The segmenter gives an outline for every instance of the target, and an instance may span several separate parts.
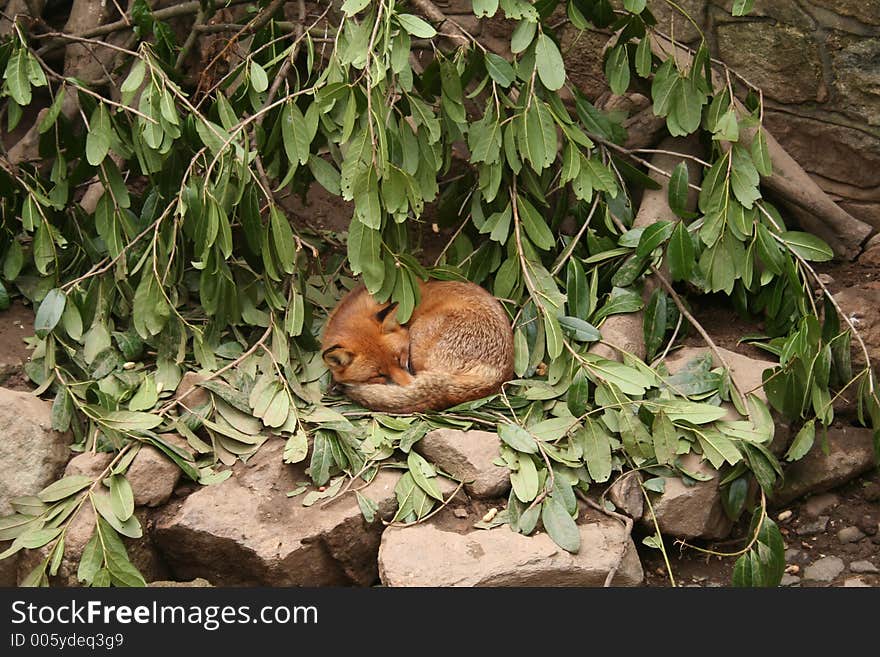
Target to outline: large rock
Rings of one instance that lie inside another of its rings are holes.
[[[155,507],[165,503],[170,497],[180,478],[181,473],[180,468],[159,450],[149,445],[141,447],[126,472],[126,476],[133,490],[135,505]]]
[[[496,465],[492,462],[500,456],[500,439],[496,433],[483,431],[464,431],[448,429],[439,429],[430,432],[416,444],[416,450],[432,462],[461,481],[465,482],[465,489],[472,497],[487,498],[505,495],[510,489],[510,470],[506,467]]]
[[[713,476],[710,480],[697,482],[693,485],[687,485],[678,477],[666,477],[664,492],[658,496],[652,502],[653,511],[662,534],[687,539],[699,538],[713,540],[726,538],[732,528],[732,522],[726,514],[721,503],[720,480],[719,473],[706,462],[701,462],[699,455],[691,453],[681,457],[683,467],[690,471],[694,471]],[[641,521],[648,531],[653,530],[653,520],[649,513]]]
[[[377,579],[376,560],[382,527],[378,519],[372,524],[365,523],[354,494],[347,494],[323,508],[320,503],[304,508],[300,497],[288,498],[285,494],[307,478],[304,464],[287,465],[282,462],[283,440],[270,440],[245,464],[236,464],[233,476],[221,483],[200,489],[178,504],[172,502],[157,514],[153,535],[177,580],[205,577],[215,585],[315,586],[352,584],[369,585]],[[399,475],[381,469],[373,482],[359,492],[377,503],[380,515],[389,516],[397,504],[393,490]]]
[[[51,403],[41,400],[29,393],[0,388],[0,459],[0,515],[7,515],[14,512],[9,500],[16,497],[35,494],[59,477],[69,456],[70,435],[55,432],[51,427]]]
[[[818,46],[808,33],[792,26],[762,22],[738,22],[718,25],[716,32],[720,58],[728,65],[762,88],[767,97],[785,103],[804,103],[824,100],[828,93],[823,80],[822,67]],[[783,42],[786,47],[777,47]]]
[[[870,429],[857,427],[832,425],[827,431],[828,454],[817,444],[821,438],[817,437],[817,443],[809,453],[800,460],[786,466],[784,485],[773,497],[774,505],[781,505],[809,493],[822,492],[836,487],[846,482],[876,466],[873,444],[873,434]]]
[[[620,566],[612,582],[613,586],[637,586],[643,581],[643,572],[633,543],[619,522],[607,518],[589,516],[580,520],[581,547],[577,554],[571,554],[560,548],[544,533],[528,536],[518,534],[503,526],[488,530],[474,530],[463,534],[443,528],[431,522],[403,528],[391,527],[384,532],[379,553],[379,571],[382,582],[387,586],[424,586],[437,587],[460,586],[496,586],[511,587],[534,586],[603,586],[607,574],[621,559],[621,552],[626,550]]]

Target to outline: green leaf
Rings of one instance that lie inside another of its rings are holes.
[[[370,4],[371,0],[345,0],[342,5],[341,9],[348,17],[352,17]]]
[[[811,419],[803,425],[796,435],[784,457],[786,461],[796,461],[804,457],[810,450],[814,444],[815,434],[815,420]]]
[[[734,0],[732,8],[732,16],[744,16],[751,12],[754,5],[754,0]]]
[[[573,339],[579,342],[593,342],[601,340],[601,333],[591,324],[577,317],[563,316],[557,317],[560,326],[568,331],[572,334]]]
[[[251,61],[249,69],[249,77],[252,88],[258,93],[261,93],[267,90],[269,85],[268,77],[265,70],[260,64],[255,61]]]
[[[530,454],[538,453],[538,448],[532,435],[520,426],[512,424],[500,424],[496,426],[498,434],[502,441],[517,451]]]
[[[685,162],[680,162],[675,168],[669,182],[668,193],[668,200],[670,208],[678,217],[687,218],[692,214],[687,211],[687,204],[689,187],[688,170],[687,166]]]
[[[647,0],[623,0],[624,8],[628,11],[635,14],[639,14],[645,9]]]
[[[549,250],[555,245],[555,237],[542,216],[528,200],[521,196],[517,196],[518,215],[527,234],[536,247],[542,250]]]
[[[134,511],[134,498],[132,489],[130,484],[124,475],[120,474],[116,474],[109,477],[111,507],[114,513],[120,521],[125,521],[133,515]]]
[[[783,241],[792,251],[806,260],[810,261],[823,262],[833,259],[834,255],[833,251],[825,242],[815,235],[798,231],[786,231],[780,236]]]
[[[429,39],[434,38],[437,34],[436,30],[428,23],[417,16],[410,14],[402,13],[396,15],[396,20],[408,33],[417,38]]]
[[[752,159],[757,170],[761,176],[769,176],[773,173],[772,162],[767,144],[766,135],[763,128],[759,128],[756,133],[751,145],[751,153]]]
[[[69,475],[49,485],[39,492],[38,496],[40,500],[47,503],[57,501],[63,499],[80,491],[93,483],[93,479],[83,475]]]
[[[443,497],[435,480],[436,474],[433,467],[420,455],[413,450],[410,450],[407,460],[407,465],[415,483],[426,493],[431,497],[441,502],[443,501]]]
[[[365,521],[369,524],[373,523],[379,510],[377,503],[363,495],[360,492],[356,491],[357,502]]]
[[[328,438],[324,430],[315,432],[312,450],[312,456],[309,469],[310,476],[316,485],[320,486],[324,485],[329,481],[330,473],[330,469],[333,463],[333,458]]]
[[[630,70],[627,49],[623,43],[611,49],[605,65],[605,75],[609,82],[611,90],[614,94],[623,95],[629,86],[630,80]]]
[[[658,463],[671,465],[675,461],[676,457],[678,440],[678,433],[675,429],[674,425],[664,413],[661,411],[655,416],[652,428],[652,433],[654,450],[656,457]]]
[[[578,431],[577,436],[583,451],[583,456],[592,480],[598,483],[606,482],[611,476],[612,466],[610,437],[601,424],[588,416],[584,421],[584,427]]]
[[[635,55],[635,66],[637,74],[642,78],[646,78],[650,76],[652,68],[652,54],[649,34],[645,34],[641,39],[637,47]]]
[[[38,337],[44,337],[56,327],[61,318],[65,308],[67,298],[64,292],[58,288],[54,288],[48,292],[39,307],[34,322],[34,330]]]
[[[539,480],[537,470],[533,459],[528,454],[518,453],[518,469],[512,471],[510,477],[513,490],[517,498],[522,502],[528,504],[537,497],[539,490]]]
[[[552,540],[563,549],[571,553],[577,553],[580,547],[580,533],[574,520],[563,505],[553,496],[548,496],[541,505],[541,519],[545,529]]]
[[[89,164],[93,166],[98,166],[105,158],[109,150],[112,134],[112,130],[109,113],[104,103],[99,103],[92,114],[89,123],[89,128],[86,140],[86,158]]]
[[[505,88],[509,87],[516,78],[514,69],[506,59],[488,51],[485,55],[485,63],[487,71],[493,81]]]
[[[706,424],[720,419],[725,416],[726,410],[722,407],[679,399],[669,399],[667,400],[653,400],[645,402],[648,408],[654,411],[663,411],[672,421],[685,421],[695,424]]]
[[[521,21],[513,30],[511,38],[511,53],[518,54],[526,50],[533,41],[537,30],[537,24],[532,21]]]
[[[77,570],[77,579],[81,582],[88,584],[92,583],[96,574],[103,564],[104,559],[103,550],[99,538],[99,533],[95,531],[83,550]]]
[[[143,577],[130,561],[124,545],[113,527],[103,518],[98,518],[97,527],[104,549],[104,557],[107,570],[114,581],[125,586],[136,587],[144,587],[146,584]],[[92,584],[97,582],[97,573]]]
[[[548,35],[541,33],[537,39],[535,47],[535,58],[538,75],[543,85],[550,91],[557,91],[563,87],[566,77],[565,65],[560,52],[556,44]]]

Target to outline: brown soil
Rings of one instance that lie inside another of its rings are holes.
[[[6,311],[0,312],[0,386],[16,390],[29,390],[33,388],[23,370],[23,366],[30,356],[30,352],[24,339],[33,335],[33,327],[34,315],[31,307],[24,305],[18,299]]]

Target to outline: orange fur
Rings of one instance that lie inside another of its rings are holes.
[[[498,301],[482,288],[472,283],[449,281],[429,281],[420,284],[421,299],[408,322],[404,326],[396,322],[396,305],[376,303],[362,286],[354,289],[344,297],[329,316],[322,343],[322,353],[335,381],[342,386],[349,397],[369,408],[386,412],[409,413],[441,409],[499,392],[502,383],[513,377],[513,336],[508,317]]]

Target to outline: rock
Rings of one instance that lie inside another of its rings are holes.
[[[837,537],[840,542],[845,543],[854,543],[859,541],[866,536],[858,527],[851,526],[842,529],[837,532]]]
[[[878,525],[875,514],[864,514],[859,519],[857,523],[858,528],[868,536],[874,536],[878,530]]]
[[[182,404],[188,408],[193,409],[200,407],[210,401],[210,395],[209,391],[197,385],[206,379],[206,377],[195,372],[189,371],[184,374],[175,392],[175,399],[181,401]]]
[[[808,172],[822,177],[818,182],[824,190],[826,180],[835,181],[860,188],[880,185],[880,171],[875,170],[880,159],[880,139],[866,134],[860,129],[804,116],[793,115],[789,112],[769,110],[765,115],[765,126],[783,146]]]
[[[712,475],[712,479],[687,487],[679,477],[666,477],[664,492],[651,504],[662,534],[686,539],[699,538],[714,540],[726,538],[732,527],[732,522],[723,510],[719,485],[720,478],[717,471],[708,464],[700,461],[700,456],[692,453],[682,457],[683,468]],[[646,514],[640,521],[649,531],[653,530],[653,520]]]
[[[880,569],[871,562],[867,560],[861,560],[850,563],[849,570],[855,573],[876,573],[880,572]]]
[[[17,585],[18,553],[0,561],[0,587],[14,587]],[[0,543],[0,550],[5,550],[11,543],[11,541]]]
[[[815,518],[835,507],[840,503],[840,499],[836,494],[830,493],[811,496],[806,502],[804,508],[807,514]]]
[[[824,582],[830,582],[844,571],[844,563],[839,557],[833,556],[828,556],[817,560],[812,564],[807,566],[804,571],[804,579],[808,580]]]
[[[827,94],[822,75],[822,63],[817,45],[808,33],[791,26],[764,22],[738,22],[718,25],[716,32],[719,56],[728,65],[762,88],[766,96],[784,103],[802,103],[824,99]],[[778,47],[783,42],[786,47]]]
[[[107,467],[113,459],[113,454],[105,452],[83,452],[72,458],[67,464],[64,471],[64,476],[82,475],[94,478],[98,477]]]
[[[780,586],[800,586],[801,578],[787,573],[783,573],[780,583]]]
[[[620,523],[597,514],[579,524],[581,546],[578,554],[571,554],[560,548],[544,533],[526,536],[513,532],[506,525],[483,531],[476,530],[463,534],[445,530],[431,522],[404,528],[391,527],[384,532],[379,553],[379,571],[382,582],[387,586],[424,586],[437,587],[460,586],[579,586],[602,587],[608,573],[618,562],[622,549],[626,553],[612,582],[613,586],[637,586],[643,581],[643,572],[633,543]]]
[[[829,516],[821,516],[814,520],[807,520],[800,523],[796,530],[796,533],[801,536],[811,535],[825,532],[829,521]]]
[[[827,430],[827,439],[830,451],[827,456],[822,449],[814,448],[802,459],[787,466],[785,470],[785,484],[774,496],[774,504],[784,504],[809,492],[822,492],[838,486],[865,472],[875,465],[872,431],[866,428],[834,425]]]
[[[16,497],[35,494],[58,478],[69,456],[70,435],[54,431],[51,427],[51,403],[42,400],[29,393],[0,388],[0,461],[0,516],[14,512],[9,500]]]
[[[148,587],[163,588],[202,588],[213,587],[213,585],[207,580],[203,578],[197,578],[190,581],[181,582],[169,580],[162,580],[152,581],[148,583]]]
[[[801,555],[800,550],[794,548],[790,548],[785,550],[785,559],[786,563],[793,563],[799,559]]]
[[[416,451],[451,475],[465,482],[465,490],[474,498],[491,498],[505,495],[510,490],[510,470],[506,467],[496,465],[492,462],[500,456],[500,439],[496,433],[483,431],[464,431],[449,429],[437,429],[429,433],[416,444]]]
[[[468,510],[462,507],[458,507],[453,510],[454,517],[461,518],[463,519],[469,516]]]
[[[843,586],[848,588],[853,587],[871,587],[871,585],[865,582],[862,578],[858,577],[852,577],[844,580]]]
[[[871,482],[863,488],[862,492],[863,498],[867,501],[873,502],[880,501],[880,483],[875,482]]]
[[[181,470],[170,459],[157,449],[149,445],[143,445],[140,449],[126,472],[126,476],[133,490],[135,505],[140,506],[156,507],[166,502],[170,497],[181,476]]]
[[[611,486],[608,491],[610,501],[623,513],[636,520],[641,519],[644,514],[644,499],[641,486],[641,474],[636,472],[636,473],[624,475],[616,480]]]
[[[285,494],[306,479],[305,464],[287,465],[282,462],[283,440],[269,439],[246,464],[236,463],[233,476],[221,483],[201,488],[181,501],[170,503],[157,513],[153,536],[177,578],[205,577],[215,585],[314,586],[351,584],[370,585],[377,579],[376,559],[382,526],[378,518],[370,525],[364,521],[354,495],[348,494],[322,508],[321,501],[310,507],[303,507],[301,497],[289,498]],[[380,516],[389,517],[396,507],[394,487],[399,477],[397,473],[380,470],[371,484],[359,492],[378,504]]]

